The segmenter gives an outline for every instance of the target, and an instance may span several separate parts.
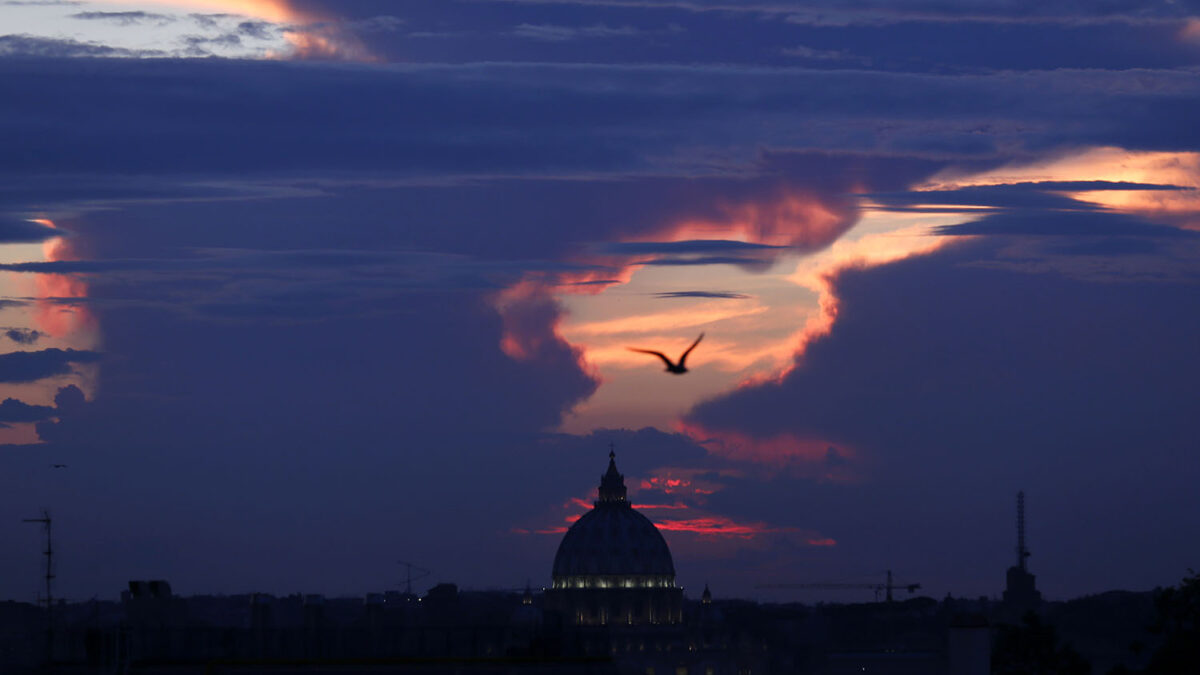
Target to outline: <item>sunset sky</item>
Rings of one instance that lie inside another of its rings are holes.
[[[59,553],[58,593],[67,599],[114,598],[129,579],[164,578],[181,594],[242,592],[360,594],[397,588],[405,559],[467,589],[547,584],[560,534],[590,506],[612,443],[634,503],[665,532],[686,593],[809,601],[868,600],[871,596],[755,589],[760,584],[881,579],[887,568],[933,597],[998,595],[1015,556],[1015,493],[1027,492],[1029,566],[1049,599],[1172,584],[1200,563],[1200,8],[1190,1],[870,0],[0,0],[0,598],[38,598],[41,532],[21,520],[51,510]],[[629,346],[679,354],[703,332],[683,377]]]

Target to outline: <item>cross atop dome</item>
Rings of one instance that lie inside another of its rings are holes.
[[[609,463],[607,471],[601,478],[598,496],[597,506],[603,503],[621,503],[628,504],[626,497],[626,488],[623,475],[618,472],[615,463],[615,450],[614,445],[610,443]]]

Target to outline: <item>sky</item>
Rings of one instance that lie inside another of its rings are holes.
[[[998,596],[1015,557],[1015,496],[1025,490],[1030,568],[1048,599],[1170,585],[1200,563],[1200,409],[1200,5],[1190,1],[864,0],[0,0],[0,597],[35,602],[41,587],[41,530],[24,521],[48,509],[54,520],[58,597],[115,598],[129,579],[166,578],[180,594],[258,592],[351,595],[401,588],[404,559],[466,589],[545,587],[561,533],[589,507],[612,447],[634,503],[664,531],[685,593],[801,602],[871,600],[871,593],[761,589],[768,584],[882,580],[886,569],[934,598]],[[703,332],[683,377],[630,346],[678,355]]]

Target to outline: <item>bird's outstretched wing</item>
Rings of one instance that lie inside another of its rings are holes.
[[[689,354],[700,342],[704,336],[702,332],[695,342],[684,352],[680,358],[679,363],[680,367],[684,366],[686,359]]]
[[[633,348],[627,348],[631,351],[655,355],[662,359],[668,367],[674,367],[674,365],[667,356],[660,352],[656,351],[643,349]]]

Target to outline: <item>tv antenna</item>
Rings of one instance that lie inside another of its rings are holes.
[[[54,577],[52,535],[52,519],[47,509],[43,509],[42,518],[22,519],[27,523],[38,523],[44,526],[46,541],[44,553],[46,557],[46,562],[44,579],[45,583],[45,595],[47,626],[46,635],[47,665],[53,661],[53,609],[52,584]]]
[[[406,571],[405,580],[405,593],[412,596],[412,582],[428,576],[432,573],[430,570],[417,566],[410,562],[404,561],[398,561],[399,564],[405,567]],[[414,577],[414,569],[417,573]]]

